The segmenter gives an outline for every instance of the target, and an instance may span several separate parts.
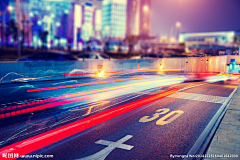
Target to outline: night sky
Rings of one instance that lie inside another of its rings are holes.
[[[152,8],[151,31],[151,35],[156,36],[169,36],[171,26],[174,26],[176,22],[180,19],[182,26],[180,32],[198,32],[219,31],[240,30],[240,0],[152,0]],[[182,6],[181,8],[178,1],[182,1]],[[177,32],[175,28],[174,34],[175,36]]]

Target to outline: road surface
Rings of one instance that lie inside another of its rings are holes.
[[[0,144],[0,153],[16,153],[19,155],[52,155],[54,159],[62,160],[71,159],[151,159],[173,159],[172,155],[186,155],[214,115],[238,85],[238,80],[213,83],[209,83],[205,81],[182,83],[186,77],[175,75],[137,75],[135,76],[107,77],[99,79],[79,79],[56,81],[51,81],[24,83],[1,85],[0,112],[1,119]]]

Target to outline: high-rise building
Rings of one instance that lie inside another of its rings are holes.
[[[72,5],[74,6],[72,12],[72,18],[70,18],[70,21],[72,21],[73,27],[73,33],[69,33],[69,35],[73,35],[72,39],[73,39],[74,48],[79,48],[79,45],[81,45],[81,40],[87,41],[91,38],[93,37],[99,39],[103,37],[101,37],[102,25],[102,2],[97,0],[93,1],[85,0],[76,0]]]
[[[127,7],[127,35],[139,35],[140,23],[140,12],[139,14],[140,10],[139,8],[140,6],[140,0],[128,0]]]
[[[103,10],[102,29],[102,33],[103,37],[120,38],[124,38],[126,34],[126,14],[127,0],[104,0],[102,10]]]
[[[128,0],[127,7],[127,35],[134,35],[139,36],[148,37],[150,33],[151,21],[151,0]]]
[[[8,5],[12,6],[11,18],[13,18],[18,25],[19,29],[24,32],[24,41],[30,45],[36,47],[41,46],[41,33],[48,32],[47,39],[47,46],[50,47],[56,46],[60,41],[65,47],[68,42],[72,44],[73,48],[78,49],[80,44],[89,40],[91,37],[99,39],[101,38],[102,22],[102,1],[98,0],[7,0],[9,1]]]

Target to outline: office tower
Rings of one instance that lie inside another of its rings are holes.
[[[118,38],[124,38],[126,34],[126,14],[127,0],[104,0],[103,3],[102,11],[103,11],[102,27],[102,31],[103,37]]]
[[[128,0],[127,7],[127,35],[132,35],[148,37],[150,33],[151,21],[151,0]]]

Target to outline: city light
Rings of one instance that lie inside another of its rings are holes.
[[[176,27],[179,27],[177,28],[181,27],[181,23],[180,22],[176,22]]]
[[[149,7],[146,5],[144,5],[143,9],[146,13],[147,12],[149,11]]]
[[[177,41],[174,37],[171,37],[170,40],[171,43],[173,43]]]
[[[52,17],[50,18],[55,18],[55,14],[53,13],[52,12],[50,16]]]
[[[64,10],[65,15],[66,14],[69,14],[69,10]]]
[[[42,23],[43,22],[39,20],[37,23],[39,24],[37,25],[41,25]]]
[[[60,22],[56,22],[56,26],[59,27],[60,27],[61,23],[60,25]]]
[[[105,38],[112,39],[122,40],[127,37],[128,34],[145,37],[157,37],[150,34],[150,28],[157,28],[152,26],[152,22],[155,22],[156,20],[151,19],[152,14],[152,10],[151,0],[147,1],[136,0],[130,1],[125,0],[107,1],[98,4],[93,1],[92,2],[86,1],[88,3],[73,3],[62,0],[53,0],[51,1],[45,0],[38,3],[32,1],[20,2],[20,8],[26,8],[24,15],[31,26],[28,32],[28,38],[23,38],[31,47],[38,48],[40,42],[42,45],[41,39],[38,35],[39,30],[45,30],[49,33],[47,46],[52,47],[57,44],[55,38],[58,33],[60,37],[67,40],[62,47],[66,50],[67,48],[72,49],[82,50],[86,49],[84,43],[92,38],[99,39],[102,44]],[[195,48],[188,49],[192,46],[186,43],[194,42],[199,43],[205,42],[208,43],[215,43],[215,39],[219,46],[220,43],[224,44],[225,49],[231,46],[237,49],[234,51],[217,51],[217,55],[222,54],[230,54],[239,55],[239,47],[240,46],[234,42],[239,39],[238,32],[234,31],[201,33],[181,33],[181,30],[185,29],[182,25],[181,16],[177,15],[176,19],[172,20],[169,24],[171,26],[163,27],[169,30],[169,34],[165,32],[157,33],[160,38],[160,43],[168,43],[169,47],[173,47],[173,43],[177,42],[184,43],[186,46],[183,51],[187,53]],[[18,23],[19,19],[17,15],[21,15],[21,13],[16,13],[22,11],[18,9],[17,1],[12,1],[7,7],[3,13],[2,11],[3,21],[4,19],[7,27],[7,21],[12,18]],[[198,48],[196,52],[191,52],[192,56],[205,55],[204,51],[200,53]],[[17,45],[12,35],[9,35],[9,40],[12,45]],[[96,46],[96,51],[103,50],[105,49],[98,46]],[[133,46],[134,50],[141,50],[144,48]],[[110,52],[114,49],[117,51],[119,47],[113,46]],[[19,27],[21,27],[29,28],[25,23],[23,27],[20,23]],[[4,37],[0,43],[7,43]],[[14,11],[16,6],[16,10],[13,15],[8,12]],[[73,33],[68,31],[70,28],[73,29]],[[36,25],[42,25],[42,28],[38,28]],[[161,35],[168,35],[167,39]],[[112,10],[108,10],[109,5],[111,6]],[[125,45],[123,50],[128,50]],[[140,38],[138,43],[142,43]],[[150,43],[150,39],[145,41]],[[184,54],[182,51],[178,54]],[[40,5],[37,7],[33,7],[36,5]],[[213,44],[209,47],[214,47]],[[110,15],[110,19],[109,17],[105,15]],[[227,47],[226,44],[230,44]]]
[[[51,8],[51,6],[46,6],[46,9],[49,11]]]
[[[31,11],[29,14],[30,17],[33,17],[34,15]]]
[[[99,71],[101,72],[97,72],[97,77],[104,77],[105,73],[104,70]]]
[[[8,6],[7,8],[10,13],[13,9],[13,7],[12,6]]]

